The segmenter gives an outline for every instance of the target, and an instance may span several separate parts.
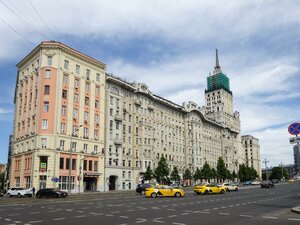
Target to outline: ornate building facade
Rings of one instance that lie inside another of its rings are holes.
[[[10,186],[34,187],[38,189],[46,187],[56,187],[73,192],[120,190],[134,189],[138,183],[143,182],[143,176],[148,166],[153,170],[157,167],[159,159],[164,155],[171,170],[176,166],[181,176],[187,167],[193,172],[208,162],[211,167],[215,168],[219,157],[223,158],[228,169],[237,172],[240,164],[246,162],[245,153],[241,142],[239,113],[233,111],[233,98],[228,77],[221,71],[217,52],[215,69],[207,79],[207,88],[205,92],[205,107],[189,101],[179,105],[152,93],[147,84],[134,82],[130,83],[122,79],[106,73],[106,65],[59,42],[42,42],[17,65],[18,71],[15,94],[15,109],[10,172]]]

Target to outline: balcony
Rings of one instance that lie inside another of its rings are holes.
[[[114,118],[116,121],[122,121],[124,119],[119,115],[115,115]]]
[[[156,109],[155,108],[153,104],[148,104],[147,108],[148,106],[148,109],[152,110]]]
[[[123,140],[120,138],[115,138],[114,140],[114,144],[117,145],[122,145],[123,144]]]
[[[135,104],[141,106],[142,105],[142,101],[140,100],[135,100]]]

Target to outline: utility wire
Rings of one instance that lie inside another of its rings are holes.
[[[0,2],[20,20],[23,24],[31,29],[42,37],[46,39],[48,38],[41,33],[32,25],[24,18],[19,14],[18,14],[6,4],[1,0],[0,1]]]
[[[37,10],[34,6],[31,0],[29,0],[31,6],[41,21],[53,36],[54,36],[54,34],[50,28],[45,22]]]
[[[23,40],[31,45],[36,45],[34,43],[28,40],[22,35],[18,32],[12,27],[0,16],[0,20],[5,24],[13,31],[18,35],[19,35],[19,38],[20,36]]]

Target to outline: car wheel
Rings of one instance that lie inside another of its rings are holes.
[[[157,196],[157,194],[156,193],[152,193],[151,196],[152,198],[156,198]]]
[[[10,192],[9,194],[8,192],[7,197],[9,197],[10,199],[11,195]]]
[[[36,194],[36,198],[41,198],[41,195],[40,194]]]
[[[209,193],[209,191],[207,190],[203,193],[206,195],[210,194]]]
[[[238,191],[238,188],[235,188],[235,191]]]
[[[59,194],[55,194],[55,197],[58,198],[60,197]]]
[[[223,190],[222,189],[220,193],[223,194],[226,192]]]
[[[145,193],[145,191],[141,191],[141,195],[144,195]]]
[[[17,196],[20,198],[22,197],[22,196],[19,192]]]
[[[229,189],[229,188],[227,188],[226,190],[228,193]]]
[[[175,197],[181,197],[181,193],[180,192],[176,192],[175,195]]]

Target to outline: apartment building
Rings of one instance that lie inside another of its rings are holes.
[[[250,135],[243,135],[242,137],[242,141],[243,147],[245,154],[245,164],[250,167],[253,167],[258,173],[260,178],[262,177],[261,166],[260,152],[260,148],[259,139],[256,138]]]
[[[18,72],[15,91],[15,106],[13,140],[11,156],[10,186],[20,186],[28,188],[34,187],[38,189],[48,187],[58,187],[64,190],[71,188],[71,192],[94,191],[104,190],[104,121],[105,87],[105,64],[81,53],[59,42],[42,42],[17,64]]]

